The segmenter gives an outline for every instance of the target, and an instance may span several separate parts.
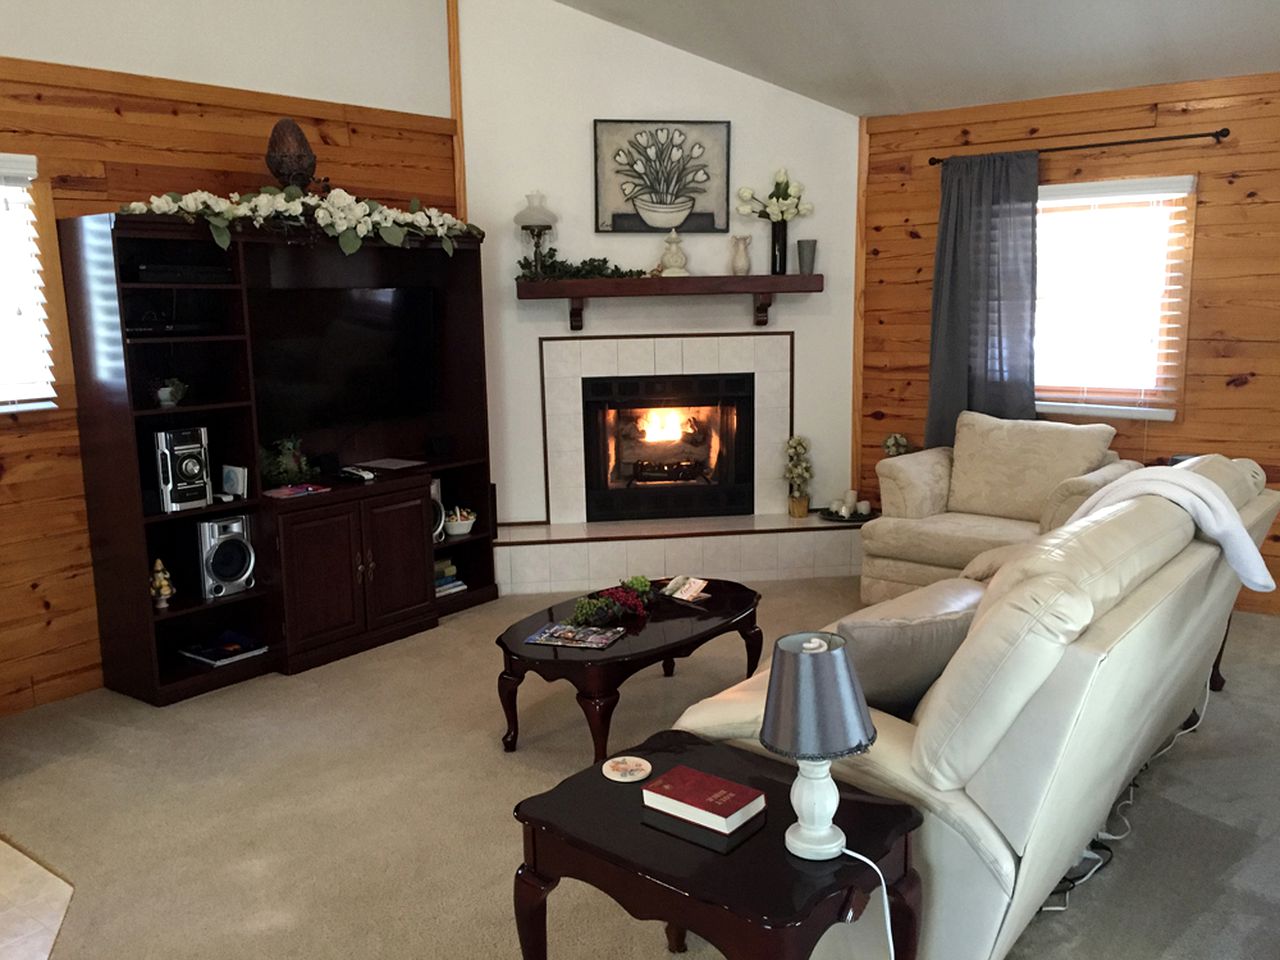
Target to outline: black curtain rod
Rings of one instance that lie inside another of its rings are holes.
[[[1038,151],[1042,153],[1048,153],[1152,143],[1196,139],[1212,138],[1218,144],[1230,135],[1230,129],[1225,127],[1215,131],[1144,138],[1076,145],[1051,147]],[[929,157],[928,165],[937,165],[944,162],[944,158],[935,157]]]

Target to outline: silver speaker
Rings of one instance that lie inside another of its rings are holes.
[[[256,557],[249,538],[249,521],[247,516],[233,516],[199,523],[199,540],[202,588],[205,599],[214,599],[243,592],[253,588],[255,581],[253,575]]]

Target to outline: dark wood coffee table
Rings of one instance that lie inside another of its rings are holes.
[[[710,580],[705,591],[710,597],[693,604],[662,597],[656,599],[648,617],[630,624],[627,634],[602,651],[529,644],[524,641],[546,624],[565,620],[573,613],[575,598],[534,613],[508,628],[496,641],[503,652],[504,666],[498,680],[499,697],[509,726],[501,741],[508,752],[516,750],[518,734],[517,691],[527,672],[534,672],[548,681],[564,679],[572,683],[591,732],[596,762],[606,759],[610,719],[619,699],[619,686],[634,673],[662,661],[665,676],[673,675],[675,659],[687,657],[710,639],[737,630],[746,644],[748,678],[755,672],[761,655],[763,636],[755,621],[760,595],[750,588],[732,581]]]
[[[570,777],[551,790],[520,802],[514,812],[524,831],[524,859],[514,878],[515,917],[524,960],[546,960],[546,897],[562,878],[576,878],[605,892],[637,919],[665,921],[669,951],[684,952],[686,930],[699,934],[731,960],[804,960],[830,926],[860,917],[880,882],[870,867],[847,856],[819,863],[795,858],[784,849],[784,832],[795,818],[788,798],[795,767],[681,732],[668,730],[625,752],[650,759],[654,777],[681,763],[763,790],[767,796],[766,825],[729,854],[720,854],[642,824],[642,784],[607,781],[596,765]],[[912,960],[916,956],[921,892],[919,876],[910,864],[909,835],[922,821],[917,809],[840,785],[841,803],[835,821],[846,833],[849,846],[877,863],[889,884],[892,934],[899,960]],[[607,949],[607,937],[602,934],[601,953]]]

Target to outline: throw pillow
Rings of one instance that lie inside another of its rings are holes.
[[[1116,429],[1106,424],[1079,425],[1035,420],[1005,420],[965,410],[958,418],[948,510],[1039,522],[1046,498],[1062,480],[1092,471],[1103,464]]]
[[[869,705],[902,718],[909,718],[922,696],[940,675],[966,635],[986,587],[972,580],[947,578],[898,597],[856,611],[826,628],[844,637]]]

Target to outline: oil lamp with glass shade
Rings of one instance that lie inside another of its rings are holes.
[[[545,194],[536,191],[526,195],[527,206],[518,212],[514,219],[515,224],[530,235],[533,243],[534,274],[541,276],[543,272],[543,239],[559,218],[545,206]]]

